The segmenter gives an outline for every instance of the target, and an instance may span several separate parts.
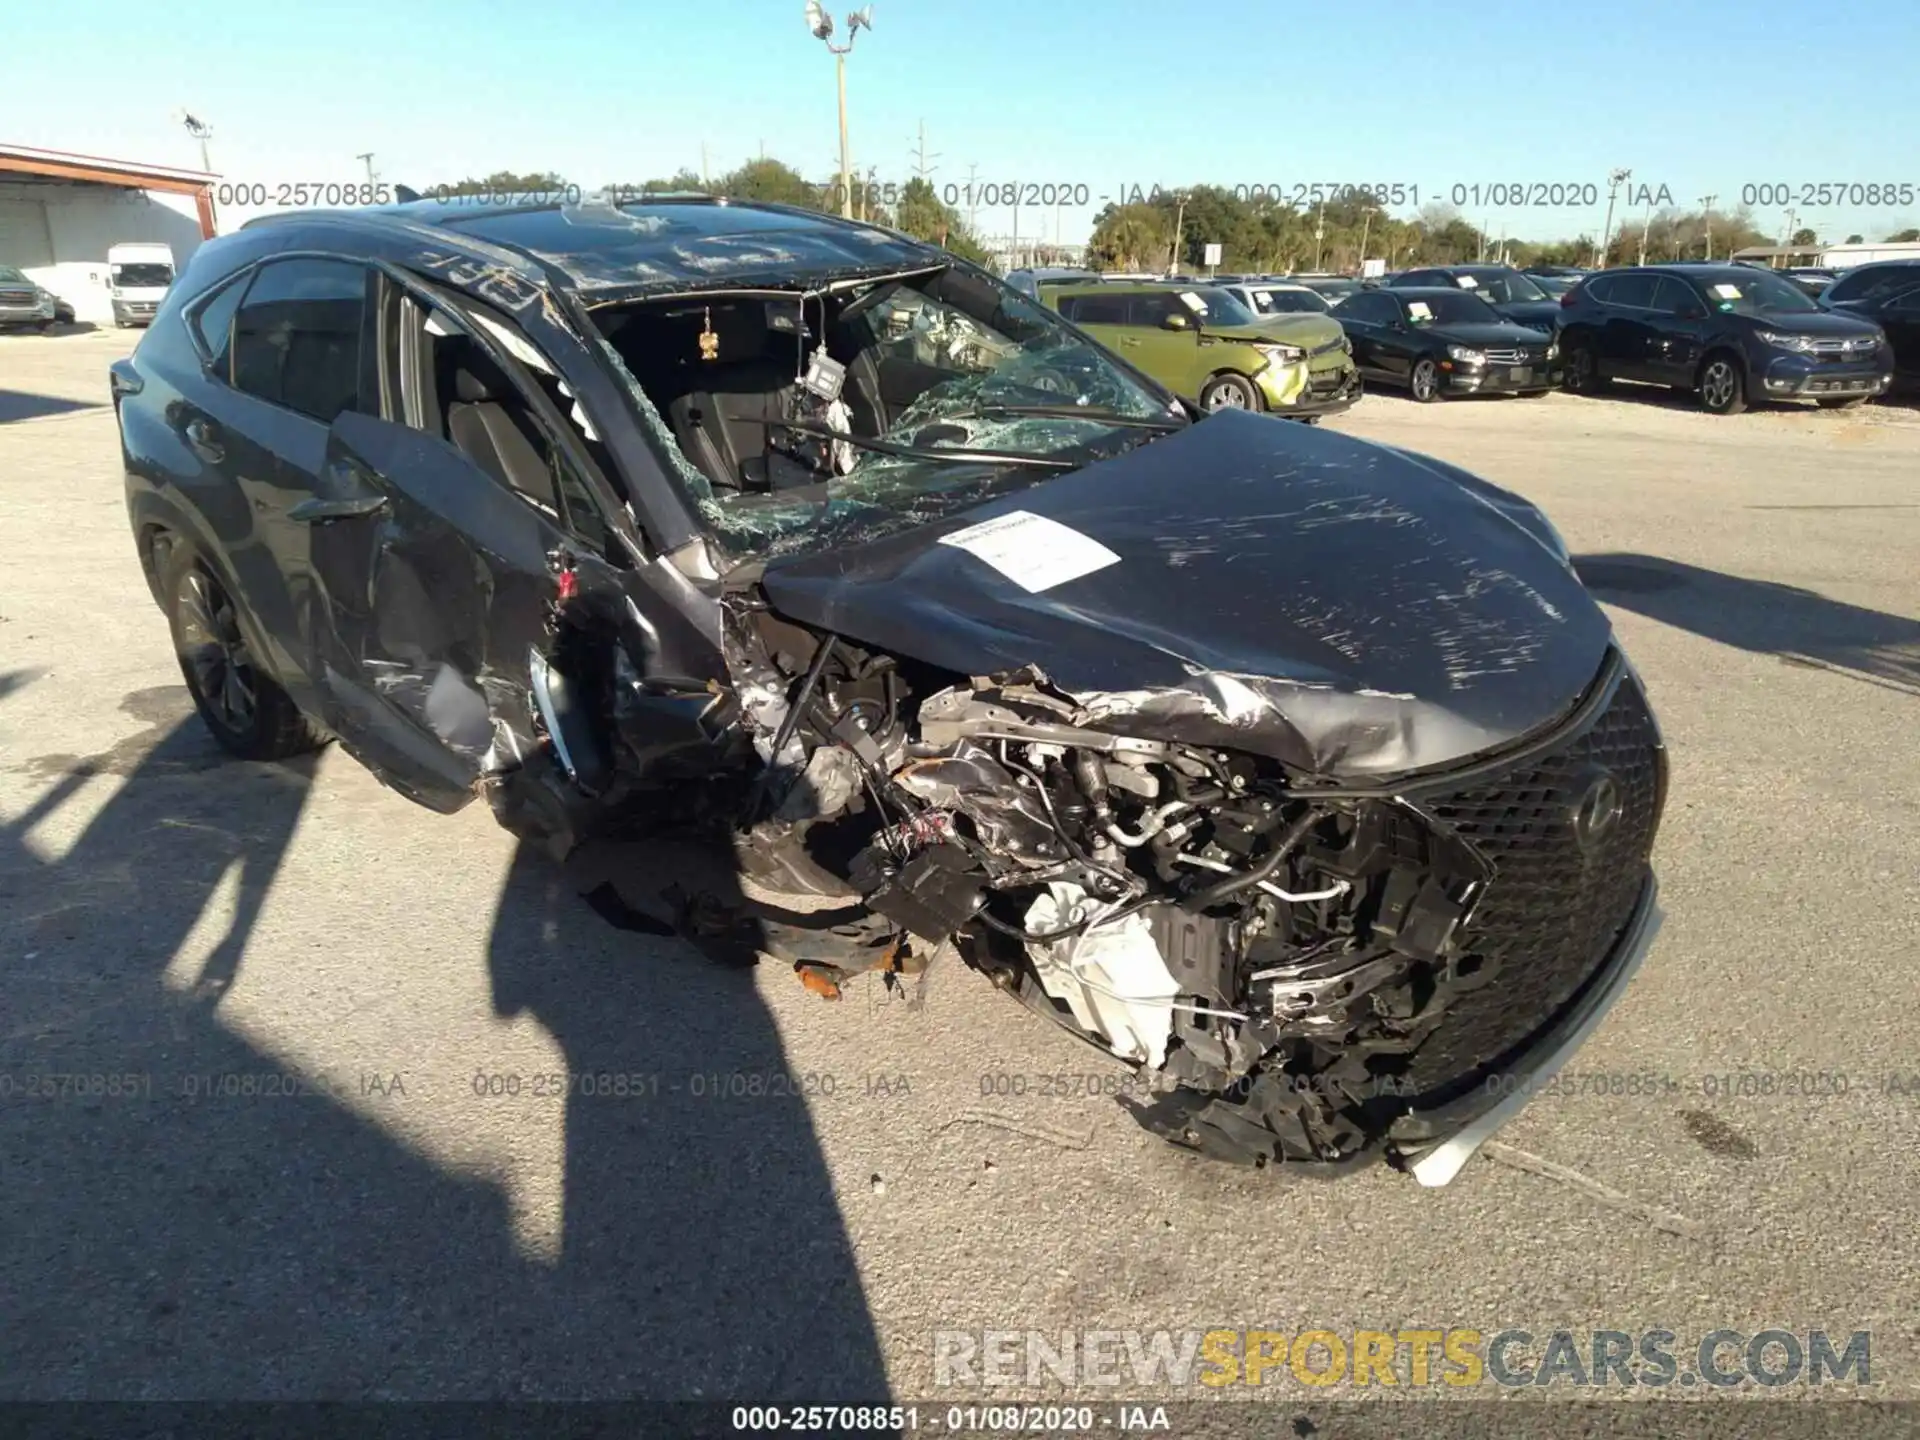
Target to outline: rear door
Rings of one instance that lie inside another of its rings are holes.
[[[1598,278],[1590,282],[1600,310],[1596,348],[1601,372],[1608,376],[1637,381],[1648,378],[1652,309],[1657,276],[1638,272]]]
[[[1679,387],[1691,387],[1705,348],[1709,313],[1703,299],[1688,281],[1676,275],[1664,274],[1657,277],[1646,324],[1645,379]]]
[[[167,422],[202,473],[179,478],[227,558],[240,602],[258,622],[272,672],[300,699],[312,700],[314,679],[301,637],[309,532],[288,517],[293,508],[311,497],[325,464],[329,426],[341,414],[378,408],[371,377],[368,297],[375,275],[363,264],[333,257],[303,256],[265,262],[196,301],[184,317],[200,357],[202,373],[168,408]]]
[[[1367,377],[1404,382],[1407,367],[1399,336],[1391,327],[1403,318],[1400,302],[1385,292],[1357,294],[1342,302],[1333,315],[1342,325],[1352,346],[1356,364]]]
[[[1104,291],[1061,296],[1057,307],[1062,316],[1084,330],[1098,342],[1136,365],[1141,363],[1139,337],[1129,326],[1130,295],[1124,291]]]

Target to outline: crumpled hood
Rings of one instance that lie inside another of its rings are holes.
[[[1082,706],[1077,723],[1148,738],[1177,739],[1268,755],[1310,776],[1366,780],[1453,762],[1528,734],[1571,709],[1598,673],[1611,637],[1608,621],[1558,554],[1505,511],[1494,487],[1471,488],[1417,457],[1326,431],[1228,410],[1168,436],[917,530],[769,564],[762,581],[773,606],[791,618],[967,676],[1035,667]],[[1088,539],[1119,557],[1069,579],[1053,575]],[[971,527],[995,518],[1004,522],[994,542],[1007,573],[964,544]]]

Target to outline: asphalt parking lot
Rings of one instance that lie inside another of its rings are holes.
[[[699,1396],[737,1400],[932,1395],[935,1330],[1476,1327],[1871,1331],[1877,1398],[1920,1398],[1920,1259],[1912,1240],[1920,1139],[1920,410],[1772,411],[1721,420],[1658,397],[1491,400],[1429,407],[1373,396],[1334,426],[1447,458],[1542,502],[1568,539],[1647,680],[1674,757],[1673,791],[1658,855],[1668,925],[1643,971],[1573,1067],[1582,1075],[1664,1077],[1650,1092],[1546,1094],[1442,1192],[1380,1169],[1339,1183],[1287,1183],[1188,1157],[1147,1136],[1100,1086],[1113,1067],[951,964],[899,995],[864,980],[837,1006],[810,996],[781,965],[719,970],[676,942],[624,931],[580,898],[605,877],[633,887],[669,873],[674,856],[606,851],[559,870],[474,810],[442,819],[390,793],[335,750],[290,767],[228,762],[195,720],[128,538],[105,368],[136,337],[116,331],[0,339],[0,1398]],[[628,1076],[624,1094],[550,1093],[537,1076]]]

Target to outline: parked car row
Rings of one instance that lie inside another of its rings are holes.
[[[1830,408],[1859,406],[1878,396],[1920,385],[1920,259],[1867,264],[1836,279],[1813,298],[1804,277],[1738,263],[1677,263],[1585,272],[1546,266],[1540,275],[1488,264],[1430,267],[1399,272],[1340,301],[1330,312],[1346,329],[1363,379],[1405,389],[1420,401],[1487,393],[1540,394],[1558,385],[1589,394],[1619,381],[1661,385],[1696,394],[1707,410],[1728,415],[1768,401],[1811,400]]]
[[[1343,325],[1324,309],[1287,310],[1257,299],[1267,287],[1156,282],[1120,284],[1097,281],[1074,285],[1042,284],[1040,301],[1188,401],[1208,410],[1235,408],[1268,412],[1311,421],[1350,407],[1360,396],[1362,384]]]

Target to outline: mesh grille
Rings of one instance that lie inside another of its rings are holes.
[[[1440,784],[1413,797],[1429,815],[1479,848],[1495,869],[1462,940],[1464,953],[1477,960],[1487,983],[1453,995],[1443,1021],[1414,1056],[1408,1077],[1422,1090],[1444,1085],[1492,1062],[1549,1022],[1610,951],[1632,912],[1646,873],[1660,810],[1663,761],[1654,720],[1636,679],[1626,673],[1599,718],[1555,749],[1455,791]],[[1573,816],[1604,771],[1618,788],[1618,819],[1585,848],[1577,835]]]

